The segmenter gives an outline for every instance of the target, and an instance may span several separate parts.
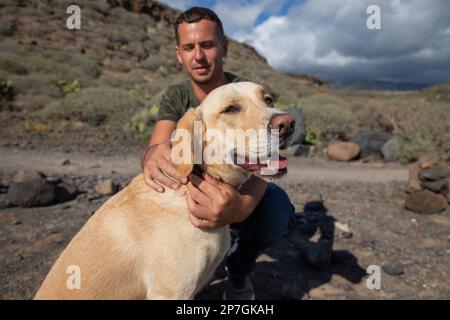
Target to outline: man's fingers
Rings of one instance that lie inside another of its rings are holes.
[[[176,180],[177,180],[178,183],[187,183],[187,178],[180,175],[178,171],[172,165],[172,163],[164,159],[164,160],[160,162],[160,169],[166,173],[171,177]]]
[[[175,190],[179,187],[179,183],[163,174],[161,170],[157,168],[153,168],[152,172],[151,170],[152,179],[156,181],[164,186],[168,187]]]
[[[208,196],[208,195],[204,193],[200,190],[190,181],[186,186],[187,186],[190,195],[193,199],[193,200],[200,204],[202,206],[209,204],[212,200]]]
[[[198,218],[205,220],[209,219],[208,218],[208,212],[197,203],[194,199],[189,191],[186,194],[186,199],[189,213],[192,214]]]
[[[165,189],[151,178],[151,176],[147,175],[144,174],[144,182],[150,187],[156,191],[159,192],[163,193],[165,190]]]
[[[211,223],[206,220],[200,219],[193,215],[194,214],[188,213],[188,217],[190,221],[195,227],[200,228],[212,227]]]
[[[216,197],[221,197],[222,195],[220,191],[217,187],[218,186],[214,185],[203,179],[194,174],[189,174],[189,179],[193,184],[210,198],[213,199]]]

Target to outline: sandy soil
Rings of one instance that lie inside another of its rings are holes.
[[[423,215],[407,211],[403,208],[404,196],[403,189],[408,173],[408,168],[397,164],[367,163],[336,163],[320,159],[290,158],[289,175],[275,182],[286,190],[296,208],[298,222],[292,226],[288,234],[260,257],[252,277],[258,299],[450,299],[450,284],[448,280],[450,269],[450,210],[439,214]],[[31,299],[41,282],[60,252],[85,222],[107,198],[82,194],[74,200],[46,207],[32,208],[8,208],[0,210],[0,299]],[[10,179],[18,170],[39,170],[49,176],[57,176],[78,181],[94,182],[105,177],[111,177],[122,186],[139,171],[138,150],[125,154],[117,152],[109,156],[93,152],[82,152],[70,153],[19,149],[1,147],[0,152],[0,170],[2,179]],[[310,240],[303,230],[309,214],[303,211],[304,204],[317,194],[321,194],[328,210],[327,216],[321,218],[324,223],[335,220],[350,227],[351,237],[337,228],[333,228],[332,244],[333,248],[331,265],[321,270],[306,263],[299,247],[307,241],[314,242],[314,235]],[[216,280],[198,295],[198,299],[220,299],[224,283],[223,274],[218,272]],[[367,268],[372,265],[379,266],[381,270],[381,289],[369,289],[367,285]],[[402,274],[396,276],[386,273],[383,268],[393,264],[401,267]],[[62,161],[70,159],[71,164],[63,166]]]

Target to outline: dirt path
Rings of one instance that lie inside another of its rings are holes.
[[[317,159],[291,158],[288,175],[276,182],[287,192],[296,209],[296,215],[299,221],[284,238],[268,249],[258,260],[252,278],[258,299],[450,299],[450,284],[448,280],[450,273],[450,209],[439,214],[421,215],[404,209],[404,183],[408,177],[408,167],[395,164],[369,163],[340,163]],[[89,218],[109,198],[96,196],[92,190],[96,182],[107,177],[118,179],[123,186],[128,179],[140,171],[136,149],[127,155],[106,150],[112,156],[106,156],[98,151],[94,153],[84,152],[69,153],[7,148],[0,148],[0,172],[9,179],[19,170],[36,170],[86,185],[89,191],[80,195],[74,200],[45,207],[29,208],[12,207],[0,210],[0,299],[31,299],[48,271],[62,250]],[[336,220],[350,228],[351,236],[345,236],[339,229],[333,229],[331,264],[323,271],[306,264],[299,248],[304,245],[304,221],[308,216],[304,209],[304,204],[317,194],[321,195],[328,210],[327,216],[330,221]],[[224,282],[220,277],[198,295],[198,299],[221,299]],[[381,288],[375,290],[368,288],[366,281],[369,266],[379,267],[381,271]],[[400,272],[395,276],[384,271],[385,266],[400,266]],[[70,160],[70,165],[61,165],[66,160]]]
[[[132,154],[117,154],[110,156],[97,155],[92,153],[70,153],[0,148],[0,170],[7,171],[30,170],[37,170],[47,173],[70,173],[87,175],[100,174],[106,175],[114,171],[120,174],[133,176],[140,171],[138,156],[138,151]],[[291,158],[289,162],[289,174],[282,179],[289,183],[304,181],[324,181],[337,182],[350,181],[370,183],[397,181],[407,181],[408,171],[407,167],[394,164],[340,163],[323,160],[299,158]],[[71,164],[63,166],[62,162],[68,159]]]

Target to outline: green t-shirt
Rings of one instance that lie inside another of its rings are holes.
[[[190,107],[196,107],[200,104],[195,95],[191,84],[191,80],[186,80],[178,84],[169,87],[162,96],[160,102],[157,117],[157,121],[162,120],[171,120],[177,122]],[[224,72],[230,83],[246,81],[245,79],[231,73]]]

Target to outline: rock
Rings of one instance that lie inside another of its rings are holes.
[[[44,206],[52,204],[55,198],[54,186],[47,182],[43,177],[33,179],[20,182],[16,182],[12,184],[8,190],[8,196],[12,204],[22,207],[27,207]]]
[[[58,176],[47,176],[46,178],[47,182],[51,183],[51,184],[55,185],[61,182],[62,182],[62,178]]]
[[[95,186],[95,191],[100,194],[105,196],[108,195],[115,194],[113,193],[117,192],[117,187],[110,178],[105,180],[101,181]]]
[[[79,192],[77,187],[75,185],[67,183],[61,183],[55,187],[55,202],[59,203],[68,201],[72,200],[77,196]]]
[[[382,157],[381,152],[381,148],[386,142],[392,138],[392,135],[387,133],[369,130],[359,130],[350,141],[358,144],[361,150],[360,157],[365,158],[370,155],[375,155],[380,158]]]
[[[424,190],[408,195],[408,196],[405,202],[405,208],[414,212],[427,214],[436,213],[444,210],[448,207],[448,203],[447,199],[443,196],[439,194],[434,193],[428,190]]]
[[[308,293],[311,299],[328,299],[343,296],[344,292],[341,290],[332,286],[331,284],[327,283],[315,288],[311,289]]]
[[[67,159],[63,161],[62,164],[64,166],[71,165],[71,161],[68,159]]]
[[[384,160],[388,162],[395,161],[398,159],[398,152],[400,145],[400,140],[398,137],[394,137],[386,142],[386,143],[382,145],[381,150],[382,155]]]
[[[0,179],[0,194],[2,193],[6,193],[9,187],[9,183],[6,179],[2,179],[1,181]]]
[[[427,189],[436,193],[439,193],[445,196],[447,196],[447,195],[449,191],[449,185],[447,179],[440,179],[442,180],[432,181],[425,181],[421,183],[421,186],[426,189]]]
[[[418,176],[421,181],[435,181],[449,177],[450,173],[450,172],[447,166],[440,164],[442,165],[437,165],[423,169],[419,172]]]
[[[13,205],[10,200],[7,194],[0,194],[0,209],[4,209],[13,206]]]
[[[403,274],[405,270],[405,266],[399,263],[394,263],[392,264],[387,264],[382,266],[383,271],[388,274],[393,276],[397,276]]]
[[[435,165],[441,161],[441,159],[440,155],[434,152],[430,152],[423,155],[419,158],[418,162],[421,168],[423,169],[431,167]]]
[[[328,146],[326,150],[327,157],[331,160],[342,161],[349,161],[354,159],[358,156],[360,152],[360,148],[356,143],[348,142],[337,142],[329,145]]]
[[[420,181],[418,175],[421,168],[419,163],[416,163],[410,166],[408,183],[405,191],[408,193],[413,193],[422,190],[421,182]]]
[[[294,145],[300,144],[301,146],[305,140],[306,134],[307,132],[305,124],[304,118],[301,111],[298,108],[294,107],[290,107],[285,110],[285,111],[291,115],[295,120],[295,130],[291,139],[291,144]]]
[[[15,183],[21,182],[29,180],[44,178],[46,177],[42,172],[36,171],[20,171],[14,176],[13,181]]]
[[[363,246],[368,248],[373,249],[375,248],[376,240],[375,236],[372,236],[374,235],[368,233],[364,233],[363,235],[362,233],[362,238]]]

